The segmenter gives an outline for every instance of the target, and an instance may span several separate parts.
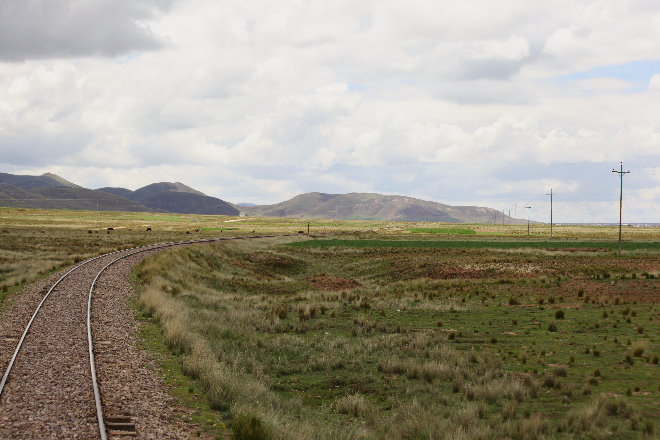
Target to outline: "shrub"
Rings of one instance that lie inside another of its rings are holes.
[[[557,387],[558,387],[558,383],[553,375],[546,375],[543,382],[543,386],[546,388],[550,388],[551,389]]]
[[[343,396],[337,400],[335,406],[338,413],[349,415],[353,417],[359,417],[363,418],[371,413],[371,406],[362,395],[358,394]]]
[[[265,440],[269,438],[269,436],[265,426],[259,418],[253,414],[242,412],[233,417],[232,423],[232,432],[235,440]]]
[[[648,345],[647,341],[636,341],[632,346],[632,352],[635,357],[641,357],[644,353],[648,347]]]
[[[557,332],[558,329],[556,323],[553,322],[549,324],[548,329],[549,332]]]
[[[553,372],[555,376],[560,377],[567,377],[567,372],[566,368],[562,367],[557,367]]]
[[[280,319],[285,319],[287,316],[288,312],[288,308],[286,304],[277,304],[272,307],[271,312],[272,314],[276,316]]]
[[[539,414],[532,414],[528,419],[523,419],[519,422],[517,427],[518,431],[518,435],[517,438],[530,439],[539,438],[547,429],[546,423],[543,420]]]
[[[555,318],[558,319],[564,319],[564,311],[562,310],[557,310],[555,313]]]
[[[649,420],[646,420],[643,430],[644,434],[645,434],[649,436],[653,435],[655,431],[655,429],[653,421]]]

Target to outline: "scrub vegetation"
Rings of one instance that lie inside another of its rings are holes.
[[[29,209],[0,207],[0,310],[4,308],[3,301],[26,284],[55,271],[94,256],[117,250],[157,243],[229,236],[241,236],[268,233],[287,234],[296,233],[303,228],[302,220],[280,219],[269,220],[207,215],[180,215],[168,213],[111,212]],[[364,222],[331,222],[311,221],[312,231],[341,231],[365,228]]]
[[[293,236],[182,247],[147,258],[135,271],[142,343],[151,353],[180,404],[197,407],[196,420],[218,438],[265,439],[610,438],[655,438],[660,430],[660,376],[658,372],[660,316],[658,281],[660,274],[660,231],[656,228],[626,228],[622,257],[616,255],[617,228],[556,226],[551,241],[547,225],[532,225],[528,239],[526,225],[460,225],[428,223],[239,218],[174,214],[36,210],[0,208],[0,316],[24,284],[90,257],[115,250],[154,243],[219,237],[285,233]],[[312,237],[306,235],[308,222]]]
[[[167,344],[181,359],[183,372],[198,381],[222,422],[230,426],[235,438],[318,439],[343,438],[406,439],[449,438],[652,438],[657,435],[660,397],[658,358],[660,351],[659,256],[655,241],[628,248],[620,259],[605,242],[566,246],[558,241],[499,246],[476,241],[472,245],[434,246],[433,239],[422,241],[403,235],[379,243],[372,232],[367,240],[308,240],[297,238],[277,238],[177,249],[148,258],[136,271],[142,283],[140,298],[143,310],[160,324]]]

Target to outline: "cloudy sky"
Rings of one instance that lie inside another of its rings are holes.
[[[555,222],[618,221],[619,177],[611,172],[621,162],[632,173],[624,177],[624,222],[660,222],[660,3],[656,0],[331,0],[290,1],[214,0],[3,0],[0,4],[0,173],[37,174],[49,171],[87,187],[120,186],[134,189],[156,181],[178,181],[232,202],[275,203],[304,192],[373,192],[408,195],[450,204],[475,204],[505,210],[525,219],[524,205],[532,205],[531,218],[549,221],[549,189],[553,188]]]

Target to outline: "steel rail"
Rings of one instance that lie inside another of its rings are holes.
[[[87,260],[73,267],[67,272],[56,282],[55,282],[44,296],[33,313],[17,345],[12,357],[0,382],[0,398],[1,396],[15,361],[22,347],[24,341],[29,331],[32,324],[45,301],[56,287],[71,273],[81,267],[93,261],[121,251],[115,251],[110,253],[101,255]]]
[[[181,246],[193,244],[234,240],[294,236],[298,234],[283,234],[279,235],[261,235],[239,236],[163,243],[114,251],[91,258],[71,268],[53,284],[37,306],[24,330],[0,383],[0,398],[16,359],[33,322],[36,318],[46,300],[54,290],[65,278],[78,269],[96,260],[116,254],[131,251],[115,259],[103,267],[97,274],[90,288],[87,307],[87,330],[90,365],[100,435],[102,440],[108,440],[103,417],[102,405],[95,365],[93,347],[93,341],[91,327],[91,312],[93,292],[97,282],[104,271],[118,261],[143,252],[177,246]]]
[[[136,251],[125,254],[113,260],[103,267],[97,274],[90,287],[88,298],[87,311],[87,328],[88,346],[90,366],[96,409],[97,418],[101,440],[107,440],[107,436],[103,414],[101,398],[96,371],[91,323],[92,303],[93,292],[97,282],[105,270],[119,261],[129,257],[143,252],[181,245],[185,245],[203,242],[207,242],[218,241],[218,239],[208,239],[204,240],[197,240],[185,242],[171,243],[167,243],[148,247],[140,248]]]

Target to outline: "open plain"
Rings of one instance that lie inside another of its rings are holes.
[[[152,368],[153,386],[168,390],[180,410],[178,423],[190,423],[182,432],[218,438],[367,438],[380,439],[495,438],[655,438],[660,428],[660,288],[660,230],[656,228],[625,228],[622,256],[617,255],[616,227],[557,226],[551,239],[547,225],[533,225],[528,238],[526,225],[458,225],[423,223],[313,220],[298,220],[159,214],[4,209],[0,210],[0,308],[3,322],[10,319],[38,281],[72,264],[106,252],[154,243],[216,237],[294,234],[290,236],[231,241],[168,250],[146,258],[132,272],[133,289],[117,288],[104,295],[114,308],[124,307],[136,319],[124,342]],[[121,339],[112,343],[113,350],[121,350]],[[122,273],[127,281],[131,270],[128,264]],[[11,343],[2,345],[3,359]]]

